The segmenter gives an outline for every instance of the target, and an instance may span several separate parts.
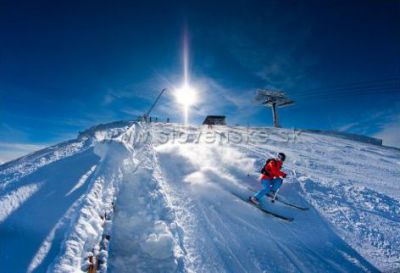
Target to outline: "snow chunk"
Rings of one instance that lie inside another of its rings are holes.
[[[163,221],[158,221],[155,225],[154,230],[141,245],[142,250],[151,256],[151,257],[159,259],[164,259],[173,256],[174,252],[174,241],[173,236],[169,230],[167,225]]]

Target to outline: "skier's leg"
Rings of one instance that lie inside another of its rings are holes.
[[[281,178],[276,178],[272,180],[271,183],[271,191],[273,192],[277,192],[281,186],[283,181]]]
[[[268,197],[272,198],[271,199],[271,202],[275,203],[276,196],[282,184],[282,179],[280,178],[276,178],[271,181],[271,191],[269,193]]]
[[[266,179],[262,179],[264,180],[261,180],[261,184],[263,185],[263,189],[262,189],[255,194],[254,196],[257,200],[261,200],[263,196],[265,196],[270,190],[270,184],[271,180]]]

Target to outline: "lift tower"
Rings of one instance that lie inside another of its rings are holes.
[[[280,127],[278,121],[277,108],[279,107],[283,107],[291,105],[295,103],[295,101],[288,98],[286,94],[284,92],[267,89],[258,89],[256,92],[255,100],[265,106],[272,107],[273,123],[274,127]]]

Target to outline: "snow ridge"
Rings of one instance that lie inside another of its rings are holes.
[[[112,138],[115,134],[111,133],[111,139],[105,139],[103,133],[95,134],[94,140],[95,152],[101,159],[99,166],[94,166],[80,179],[85,179],[92,175],[89,190],[83,200],[79,211],[71,222],[70,232],[66,237],[58,257],[55,261],[49,268],[48,272],[60,273],[75,272],[78,268],[83,272],[87,272],[89,265],[88,257],[102,255],[105,262],[100,265],[99,272],[106,272],[107,268],[107,250],[100,248],[100,243],[104,236],[108,236],[111,228],[111,216],[106,214],[112,213],[118,187],[122,177],[122,168],[124,161],[128,156],[129,152],[123,144]]]
[[[181,247],[178,227],[174,219],[174,214],[160,186],[161,176],[155,160],[154,150],[151,144],[151,136],[146,125],[142,130],[140,139],[138,134],[128,134],[123,137],[124,141],[133,145],[131,159],[125,162],[125,173],[117,203],[110,248],[110,272],[184,272],[183,255],[184,251]]]
[[[82,152],[90,147],[90,144],[86,141],[69,141],[42,150],[7,163],[0,166],[0,181],[3,183],[0,183],[0,194],[6,190],[8,185],[13,182],[17,181],[26,176],[34,172],[40,168],[62,159],[68,157],[72,156],[77,153]]]

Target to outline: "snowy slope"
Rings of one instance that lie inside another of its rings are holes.
[[[400,269],[400,183],[400,151],[340,138],[307,132],[267,128],[216,127],[211,130],[203,127],[183,127],[172,124],[145,124],[119,122],[95,127],[81,134],[78,139],[57,145],[0,166],[0,232],[4,235],[0,241],[0,265],[0,272],[88,272],[90,255],[100,260],[98,272],[336,272],[374,272]],[[247,196],[260,187],[257,181],[258,171],[265,159],[279,151],[286,152],[288,159],[284,167],[289,174],[279,195],[298,205],[311,207],[309,211],[301,211],[276,203],[265,202],[265,207],[296,219],[290,223],[266,215],[233,195]]]

